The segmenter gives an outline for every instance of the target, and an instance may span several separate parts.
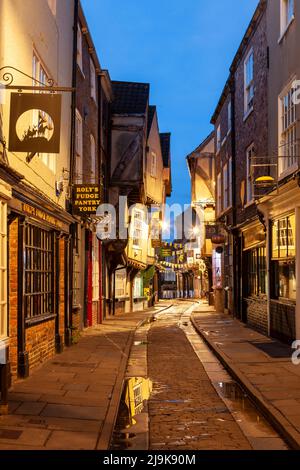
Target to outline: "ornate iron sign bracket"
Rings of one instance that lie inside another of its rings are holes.
[[[73,92],[77,89],[69,87],[54,87],[54,80],[49,78],[47,79],[47,83],[45,84],[33,77],[12,66],[5,66],[0,69],[0,81],[4,82],[3,87],[8,90],[18,90],[20,93],[24,90],[39,91],[48,91],[53,93],[58,92]],[[35,86],[33,84],[32,86],[24,85],[13,85],[15,78],[13,72],[14,71],[28,78],[38,85]]]

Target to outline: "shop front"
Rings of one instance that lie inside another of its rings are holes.
[[[267,288],[267,261],[266,236],[263,225],[259,222],[255,222],[243,230],[242,276],[243,320],[248,324],[263,334],[268,334],[268,311]]]
[[[292,212],[271,221],[272,231],[272,250],[271,273],[271,290],[270,313],[270,332],[271,336],[290,343],[295,339],[296,335],[295,315],[296,303],[296,241],[295,212]]]
[[[20,377],[27,377],[30,371],[63,350],[64,346],[67,342],[70,335],[71,325],[69,302],[70,225],[73,221],[71,216],[60,207],[38,195],[22,185],[18,190],[14,189],[12,198],[9,202],[8,233],[8,248],[9,322],[10,341],[9,346],[9,359],[13,378]]]

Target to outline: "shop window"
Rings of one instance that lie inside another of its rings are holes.
[[[115,276],[115,294],[116,298],[121,298],[126,296],[126,277],[127,279],[126,273],[126,269],[122,269],[124,270],[120,270],[116,271]]]
[[[24,299],[25,319],[29,320],[33,319],[54,313],[54,301],[53,291],[54,284],[53,261],[53,234],[30,224],[25,227],[25,290]]]
[[[93,240],[92,261],[92,274],[93,300],[98,302],[99,298],[99,291],[100,293],[99,286],[99,242],[97,237],[96,234],[93,234]]]
[[[0,340],[1,340],[7,337],[7,204],[1,201],[0,202]]]
[[[279,261],[273,262],[274,287],[274,291],[272,297],[276,299],[280,299],[280,298],[292,300],[296,300],[296,285],[295,264],[295,260],[289,260],[285,261]]]
[[[296,298],[296,288],[295,265],[295,234],[295,215],[293,214],[275,221],[274,220],[272,234],[272,256],[273,288],[272,297],[276,299],[281,298],[295,300]]]
[[[266,278],[267,274],[266,265],[266,247],[258,247],[253,249],[246,252],[246,262],[247,268],[246,272],[247,278],[247,283],[246,296],[266,294]]]
[[[294,214],[275,221],[274,221],[273,225],[272,236],[272,246],[273,244],[272,253],[272,259],[283,259],[290,258],[295,256],[295,216]]]
[[[138,298],[142,296],[142,280],[141,275],[137,275],[134,280],[134,284],[133,293],[134,298]]]

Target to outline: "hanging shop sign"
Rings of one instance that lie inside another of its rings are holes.
[[[217,235],[218,231],[218,227],[215,225],[206,225],[205,227],[206,235],[206,239],[211,239],[215,236]]]
[[[23,93],[11,93],[10,116],[9,141],[9,150],[13,152],[42,153],[52,153],[56,154],[60,152],[61,110],[61,95],[57,94]]]
[[[172,249],[170,248],[162,248],[160,252],[161,257],[165,258],[167,257],[171,257],[172,255]]]
[[[157,239],[159,240],[152,239],[152,248],[161,248],[162,244],[161,240]]]
[[[101,199],[101,194],[100,189],[98,185],[74,185],[73,206],[73,211],[74,215],[84,215],[88,216],[92,215],[96,215],[97,209],[102,202]]]

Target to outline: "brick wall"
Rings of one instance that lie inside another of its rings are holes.
[[[29,354],[29,361],[30,371],[55,355],[55,320],[50,320],[52,321],[42,323],[38,325],[26,329],[26,350]]]
[[[271,328],[271,336],[285,342],[290,343],[295,340],[296,333],[295,332],[295,306],[291,304],[279,302],[280,301],[271,300],[271,310],[270,314]]]
[[[247,323],[252,327],[261,333],[267,335],[268,333],[268,320],[267,303],[267,299],[263,298],[253,298],[255,297],[246,299],[247,309]]]
[[[247,163],[246,154],[247,148],[254,143],[255,152],[256,156],[264,156],[268,155],[268,55],[266,31],[266,16],[264,13],[252,36],[250,41],[241,58],[237,66],[235,74],[235,109],[236,145],[236,181],[237,209],[237,223],[240,223],[256,215],[256,210],[255,205],[243,209],[240,197],[240,190],[242,181],[247,179]],[[244,61],[251,48],[253,48],[254,60],[254,103],[252,112],[246,119],[244,116]]]
[[[17,377],[18,349],[17,328],[18,318],[18,219],[15,219],[9,227],[9,246],[8,250],[9,280],[9,336],[10,337],[9,344],[9,359],[11,367],[11,372],[13,377]]]

